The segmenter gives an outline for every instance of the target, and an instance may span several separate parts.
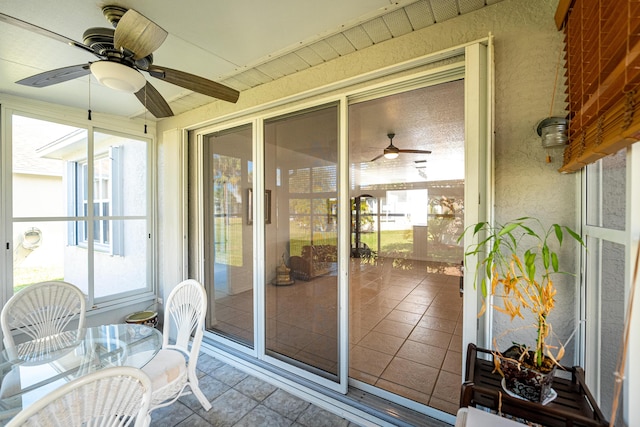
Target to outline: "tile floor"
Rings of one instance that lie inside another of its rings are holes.
[[[203,427],[207,426],[236,427],[290,426],[295,427],[353,427],[358,425],[296,397],[276,387],[241,371],[206,354],[200,354],[198,361],[198,372],[201,390],[213,405],[209,411],[204,411],[194,395],[183,396],[178,401],[171,405],[152,412],[151,427]]]
[[[459,271],[455,265],[383,258],[374,263],[363,262],[359,259],[352,259],[350,278],[350,358],[349,377],[453,414],[457,411],[461,378],[462,354],[462,300],[458,291]],[[337,368],[337,313],[337,279],[335,275],[326,275],[307,281],[298,281],[292,286],[269,286],[267,290],[267,348],[312,365],[326,372],[335,373]],[[252,295],[250,291],[234,296],[216,298],[217,328],[241,339],[252,337],[251,305]]]
[[[198,359],[197,370],[200,387],[204,395],[212,404],[210,411],[204,411],[197,399],[191,394],[182,397],[176,402],[166,407],[152,411],[151,427],[278,427],[282,426],[301,427],[356,427],[360,424],[351,422],[257,378],[247,374],[205,353],[201,353]],[[446,423],[426,418],[415,425],[423,427],[448,427]]]
[[[399,269],[390,258],[376,265],[360,264],[353,263],[350,275],[350,378],[364,382],[452,414],[457,412],[460,392],[462,360],[462,299],[459,294],[459,274],[456,267],[415,261],[404,263]]]

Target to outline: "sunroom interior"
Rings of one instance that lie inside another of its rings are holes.
[[[93,81],[71,82],[26,93],[13,91],[16,75],[0,78],[1,186],[0,234],[8,249],[0,262],[3,274],[2,304],[22,287],[51,277],[76,283],[88,297],[87,324],[122,323],[129,314],[145,310],[163,312],[163,301],[180,281],[192,277],[203,283],[209,300],[202,351],[359,425],[455,424],[469,342],[488,349],[512,325],[497,312],[479,316],[483,298],[473,276],[474,261],[465,257],[469,237],[459,238],[468,226],[481,221],[502,222],[527,215],[580,230],[588,249],[564,246],[565,269],[576,274],[559,278],[553,332],[566,347],[562,365],[584,367],[587,383],[607,419],[611,419],[617,371],[638,246],[638,147],[627,145],[589,165],[564,173],[563,149],[542,147],[536,126],[544,117],[568,115],[563,68],[564,35],[554,19],[564,0],[443,1],[458,12],[452,16],[352,50],[291,73],[280,73],[267,59],[261,64],[275,76],[255,84],[246,83],[260,67],[231,72],[224,83],[241,91],[235,104],[184,91],[171,94],[172,117],[156,119],[141,106],[122,102],[123,113],[99,100],[112,94]],[[295,47],[300,49],[354,27],[359,32],[377,20],[393,21],[409,9],[434,11],[435,0],[385,3],[339,29],[331,28]],[[616,425],[636,425],[640,411],[631,404],[640,396],[639,368],[628,364]],[[628,356],[640,352],[638,315],[631,322]],[[28,18],[16,1],[0,12]],[[382,155],[390,143],[401,151],[394,159]],[[65,99],[64,84],[83,95]],[[0,33],[18,30],[0,20]],[[289,60],[292,50],[269,53]],[[0,66],[12,60],[0,53]],[[206,74],[206,66],[188,72]]]

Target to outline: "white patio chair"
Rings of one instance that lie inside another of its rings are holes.
[[[123,427],[132,425],[136,427],[145,427],[150,425],[149,410],[152,390],[150,380],[140,369],[129,367],[113,367],[103,369],[86,375],[66,384],[46,395],[19,413],[6,425],[7,427],[30,426],[44,427],[63,426],[74,427],[84,425],[111,427]]]
[[[72,320],[78,318],[78,332],[83,331],[85,324],[86,304],[85,297],[81,290],[69,283],[61,281],[48,281],[31,285],[21,290],[9,299],[0,313],[0,322],[4,338],[5,347],[10,356],[18,357],[29,354],[31,358],[46,354],[61,348],[77,340],[80,335],[72,333],[63,333]],[[13,335],[14,329],[27,335],[30,340],[28,345],[16,346]],[[55,339],[42,340],[46,337],[55,337]]]
[[[206,291],[198,281],[190,279],[182,282],[175,287],[166,300],[164,315],[163,336],[163,348],[142,369],[151,379],[153,390],[151,410],[169,405],[176,401],[181,395],[190,394],[184,390],[188,386],[206,411],[212,407],[198,386],[198,379],[196,373],[196,365],[202,339],[207,303]],[[175,340],[169,339],[173,324],[176,333]],[[192,334],[194,334],[190,350],[189,343]]]

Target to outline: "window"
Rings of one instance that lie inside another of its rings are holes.
[[[94,217],[105,217],[121,215],[122,186],[118,179],[122,179],[121,171],[121,155],[123,147],[111,146],[106,154],[96,156],[94,161],[93,198],[91,205]],[[88,186],[89,179],[88,170],[88,163],[86,159],[79,162],[68,162],[68,169],[73,180],[70,190],[69,199],[76,202],[70,204],[71,214],[76,214],[82,216],[87,216],[89,211]],[[123,243],[122,226],[114,230],[111,226],[111,221],[95,219],[93,223],[93,240],[95,250],[109,253],[113,255],[123,255]],[[75,244],[85,247],[87,246],[88,232],[86,221],[74,234],[77,238]]]
[[[584,265],[585,271],[584,311],[585,327],[585,370],[589,386],[607,419],[611,419],[615,380],[626,319],[625,314],[627,309],[636,249],[635,240],[638,214],[633,210],[637,208],[637,187],[640,183],[634,176],[632,169],[638,166],[637,151],[632,155],[633,149],[623,149],[614,154],[586,166],[584,172],[584,186],[583,225],[588,249]],[[615,426],[635,425],[627,416],[630,402],[634,401],[627,389],[620,397]],[[625,376],[631,383],[634,379],[628,367]]]
[[[25,286],[45,280],[64,280],[77,286],[89,296],[89,306],[99,303],[152,290],[151,271],[152,244],[150,198],[150,141],[123,134],[91,128],[82,128],[12,113],[10,117],[12,125],[10,171],[10,185],[13,190],[2,194],[12,194],[12,200],[1,200],[7,206],[13,229],[13,282],[14,292]]]
[[[95,175],[93,180],[94,190],[93,200],[91,204],[94,216],[110,216],[111,194],[110,190],[111,176],[111,163],[110,159],[106,157],[98,158],[94,163]],[[95,244],[108,247],[110,243],[108,221],[102,220],[94,220],[94,234],[93,239]],[[82,206],[84,215],[87,215],[89,207],[88,192],[86,188],[79,192],[82,196]],[[79,183],[80,187],[88,181],[88,169],[87,164],[83,164],[82,167],[83,174]],[[86,241],[87,237],[85,234],[82,241]]]

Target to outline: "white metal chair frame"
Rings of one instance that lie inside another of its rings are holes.
[[[190,394],[185,391],[187,385],[207,412],[212,406],[199,388],[196,372],[197,360],[202,340],[207,306],[207,298],[205,289],[199,282],[193,279],[187,279],[176,286],[171,292],[166,300],[164,315],[163,336],[163,343],[162,350],[178,351],[185,357],[186,371],[173,381],[160,388],[153,391],[151,410],[170,405],[183,395]],[[170,344],[170,336],[172,321],[176,328],[176,337],[174,342]],[[192,333],[193,337],[190,350],[189,345]]]
[[[42,339],[60,334],[66,329],[70,322],[77,317],[78,321],[78,331],[82,331],[85,326],[86,303],[85,296],[80,289],[69,283],[61,281],[47,281],[28,286],[11,297],[4,306],[0,315],[0,322],[4,338],[3,341],[9,354],[15,356],[20,356],[20,350],[16,351],[16,346],[13,335],[14,329],[27,335],[36,345],[40,341],[42,346],[60,345]],[[29,346],[29,353],[36,353],[40,350]],[[50,347],[41,351],[50,351]]]
[[[71,427],[83,425],[97,425],[105,427],[121,427],[130,426],[135,418],[134,427],[146,427],[150,425],[149,409],[151,400],[152,389],[150,379],[142,370],[131,367],[112,367],[97,371],[70,382],[53,391],[20,412],[8,423],[6,427],[31,426],[45,427],[65,425]]]

